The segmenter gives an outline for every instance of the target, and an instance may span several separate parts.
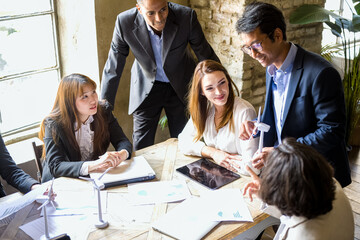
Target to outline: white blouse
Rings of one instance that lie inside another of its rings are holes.
[[[81,156],[81,160],[83,161],[88,161],[92,160],[90,158],[93,152],[94,131],[91,130],[90,126],[93,121],[93,116],[90,115],[86,122],[83,124],[81,126],[76,132],[75,130],[75,137],[80,149]],[[80,171],[80,175],[87,175],[88,173],[88,164],[85,162],[82,166]],[[75,121],[74,128],[77,129],[77,124]]]
[[[195,142],[194,138],[196,134],[196,129],[191,118],[190,119],[183,130],[178,137],[178,144],[179,148],[184,154],[196,156],[201,156],[201,150],[205,145],[233,154],[237,154],[242,156],[243,162],[251,160],[258,147],[258,140],[257,138],[249,140],[240,140],[239,135],[240,126],[243,121],[250,120],[254,120],[256,117],[256,113],[254,108],[250,103],[243,99],[236,97],[234,103],[233,115],[234,125],[234,131],[230,130],[229,123],[217,132],[216,129],[214,120],[215,112],[215,108],[213,105],[209,111],[209,115],[206,121],[205,129],[202,137],[204,141],[200,140]]]

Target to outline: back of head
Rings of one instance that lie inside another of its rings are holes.
[[[268,157],[267,164],[261,175],[261,188],[259,192],[259,197],[265,202],[270,205],[276,205],[283,214],[289,216],[302,216],[310,219],[329,212],[332,208],[332,202],[335,197],[335,183],[333,179],[333,169],[329,163],[315,150],[311,147],[297,142],[292,137],[284,140],[282,144],[277,147]]]
[[[282,13],[278,8],[273,5],[266,3],[256,1],[246,6],[243,14],[238,20],[236,24],[236,29],[238,33],[249,33],[255,31],[255,29],[259,27],[262,33],[268,34],[271,40],[275,40],[274,39],[272,34],[277,27],[283,32],[283,39],[286,40],[286,25],[284,17]]]

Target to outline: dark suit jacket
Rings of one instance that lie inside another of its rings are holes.
[[[280,138],[293,137],[299,142],[312,146],[327,159],[330,164],[334,167],[335,173],[335,177],[343,187],[351,183],[350,171],[345,142],[344,138],[346,121],[344,95],[341,79],[339,73],[325,60],[320,56],[305,50],[299,45],[292,69],[288,92],[284,109],[284,122]],[[264,146],[274,146],[277,140],[277,136],[275,126],[272,87],[273,82],[271,77],[267,72],[266,81],[266,87],[267,91],[264,111],[262,117],[262,121],[270,125],[271,127],[269,132],[264,134]]]
[[[23,193],[27,193],[31,190],[31,186],[39,182],[36,181],[27,174],[20,168],[18,167],[10,155],[7,149],[1,136],[0,137],[0,174],[3,179],[7,181],[7,183],[16,188]],[[2,185],[0,183],[0,197],[2,197],[6,195]]]
[[[132,114],[148,95],[154,84],[156,73],[156,64],[147,27],[144,19],[135,7],[119,14],[117,18],[108,58],[103,71],[102,81],[101,98],[106,99],[113,105],[121,76],[130,48],[135,57],[131,72],[131,78],[129,104],[128,114]],[[169,2],[168,4],[169,12],[165,26],[163,30],[163,49],[162,56],[163,68],[171,84],[177,95],[183,102],[186,106],[185,96],[188,90],[188,85],[196,65],[195,61],[190,52],[188,46],[189,43],[199,61],[207,59],[219,60],[212,48],[206,40],[196,15],[195,11],[190,8]]]
[[[44,162],[42,178],[43,182],[51,180],[54,177],[72,177],[76,178],[80,176],[80,171],[82,164],[80,152],[75,149],[68,140],[62,127],[56,122],[51,119],[47,119],[46,122],[44,144],[46,151],[46,158]],[[111,107],[108,105],[105,106],[99,105],[105,109],[110,137],[110,141],[117,151],[124,149],[129,152],[129,158],[131,158],[132,150],[132,145],[124,133],[111,111]],[[53,129],[55,131],[59,139],[56,144],[53,138],[52,133]]]

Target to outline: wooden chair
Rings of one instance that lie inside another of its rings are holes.
[[[41,183],[43,167],[42,166],[42,157],[43,145],[39,145],[37,146],[35,142],[32,142],[32,146],[34,151],[35,162],[37,167],[37,177],[39,182]]]

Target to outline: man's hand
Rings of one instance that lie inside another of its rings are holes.
[[[251,139],[253,134],[256,134],[257,130],[253,121],[245,121],[241,123],[239,134],[239,138],[242,140],[247,140]]]
[[[274,148],[272,147],[267,147],[263,148],[261,153],[260,153],[257,151],[254,155],[253,159],[252,160],[252,164],[254,168],[259,169],[263,168],[266,164],[267,158],[270,152],[272,152]]]

